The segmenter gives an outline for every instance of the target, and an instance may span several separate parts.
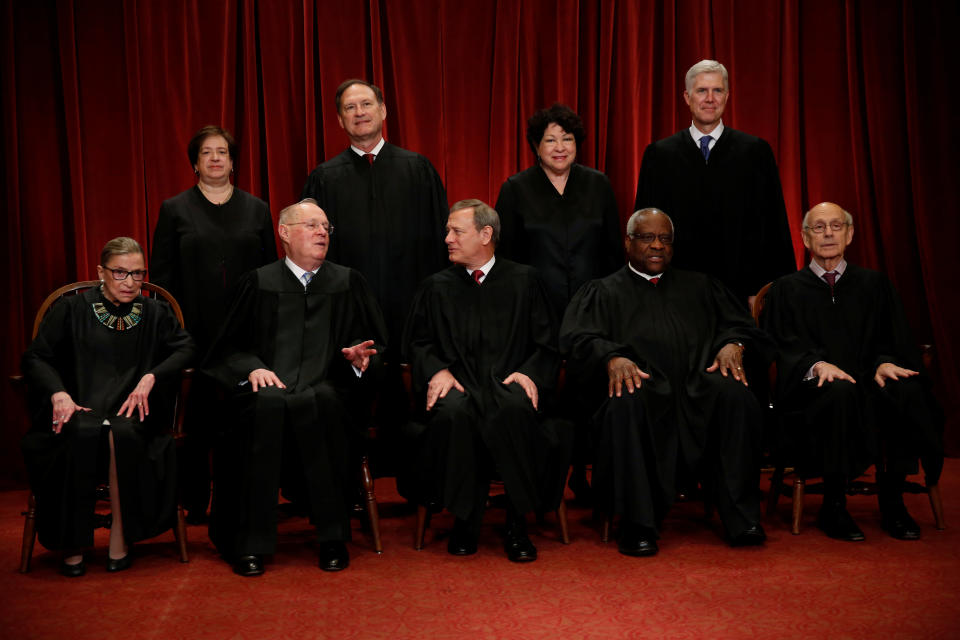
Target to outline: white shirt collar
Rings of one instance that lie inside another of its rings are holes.
[[[688,130],[695,143],[696,143],[699,148],[701,138],[708,135],[713,139],[709,144],[709,148],[712,149],[722,134],[724,129],[722,118],[716,128],[708,134],[701,131],[691,122],[691,125]]]
[[[632,264],[628,261],[627,265],[631,271],[641,276],[649,281],[654,278],[660,278],[663,274],[659,274],[653,275],[642,272],[634,268]]]
[[[479,268],[484,274],[480,277],[480,284],[484,281],[492,268],[494,264],[496,259],[495,254],[490,260]],[[472,275],[474,270],[465,267],[468,274]]]
[[[371,153],[375,156],[379,155],[385,143],[385,139],[381,137],[379,142],[372,150],[368,152],[364,151],[357,147],[352,144],[350,148],[358,155],[362,157],[366,155],[367,153]]]
[[[308,271],[303,269],[294,263],[289,257],[284,257],[285,264],[302,284],[302,275]],[[319,267],[311,272],[315,276],[318,271],[319,271]]]
[[[811,270],[817,277],[822,278],[827,271],[814,260],[811,260],[809,267]],[[836,266],[833,271],[837,274],[836,279],[839,279],[843,274],[847,266],[847,262],[842,258],[840,262]]]

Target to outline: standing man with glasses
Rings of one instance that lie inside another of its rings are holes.
[[[649,145],[644,154],[638,181],[635,208],[656,207],[670,213],[684,242],[676,255],[676,266],[713,275],[733,291],[740,302],[752,304],[752,298],[761,287],[775,278],[795,270],[793,250],[778,170],[769,144],[761,139],[725,126],[722,116],[730,94],[728,73],[723,65],[713,60],[702,60],[687,71],[683,96],[692,114],[691,127]]]
[[[593,475],[595,503],[609,516],[620,515],[619,552],[632,556],[656,555],[663,521],[680,488],[688,488],[699,481],[717,509],[730,543],[735,546],[760,545],[766,538],[760,523],[759,482],[761,408],[747,386],[745,356],[764,361],[772,355],[772,345],[730,291],[713,276],[673,268],[674,228],[670,217],[653,208],[636,211],[628,221],[625,245],[629,263],[611,276],[586,283],[569,304],[560,331],[560,346],[568,366],[587,387],[583,395],[595,399],[593,419],[597,449]]]
[[[350,514],[355,493],[362,419],[372,397],[371,379],[385,344],[382,315],[362,274],[325,260],[334,229],[317,203],[308,199],[282,210],[277,230],[287,257],[252,272],[243,280],[229,312],[223,333],[215,344],[206,368],[228,393],[224,430],[215,453],[214,493],[209,537],[239,575],[254,576],[264,572],[263,556],[274,553],[277,541],[277,503],[280,486],[300,488],[303,502],[317,531],[320,569],[333,572],[348,567],[349,555],[344,542],[350,539]]]
[[[824,495],[816,525],[832,538],[858,542],[866,537],[845,508],[847,485],[875,463],[882,528],[895,539],[912,540],[920,538],[920,528],[907,511],[902,497],[905,475],[916,472],[918,459],[923,463],[927,486],[936,485],[943,465],[943,417],[934,398],[900,300],[887,276],[846,262],[844,255],[854,236],[853,216],[836,204],[824,202],[808,211],[803,220],[803,240],[812,257],[808,267],[777,280],[770,289],[761,319],[764,327],[780,344],[777,362],[777,402],[782,414],[784,449],[795,454],[796,463],[805,475],[823,475]]]

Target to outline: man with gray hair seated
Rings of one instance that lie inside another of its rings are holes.
[[[742,303],[748,303],[763,284],[795,270],[794,256],[780,180],[772,150],[766,141],[726,126],[721,118],[731,92],[726,67],[714,60],[702,60],[688,69],[683,96],[692,113],[691,127],[649,145],[644,154],[638,180],[635,208],[656,207],[668,212],[684,233],[682,246],[677,249],[675,263],[677,267],[703,272],[719,278]]]
[[[362,274],[325,260],[334,229],[315,200],[306,199],[281,211],[277,229],[286,257],[249,273],[239,284],[222,333],[212,349],[205,370],[223,385],[228,400],[214,460],[214,488],[209,537],[239,575],[254,576],[264,573],[263,556],[275,553],[277,542],[277,505],[279,487],[300,489],[312,523],[316,526],[320,569],[336,572],[349,566],[349,554],[344,543],[351,538],[350,522],[363,414],[368,411],[373,392],[371,377],[383,348],[385,330],[381,312]]]
[[[662,522],[684,481],[701,483],[708,499],[716,506],[731,545],[761,545],[766,537],[760,524],[759,483],[761,408],[747,385],[743,356],[767,360],[773,346],[729,290],[713,276],[671,268],[675,235],[672,219],[658,209],[645,209],[635,212],[628,221],[625,245],[629,264],[607,277],[586,283],[568,305],[560,333],[561,352],[567,357],[568,385],[574,377],[594,399],[594,438],[597,448],[593,474],[595,501],[609,516],[620,515],[619,552],[629,556],[655,555]]]
[[[456,518],[447,549],[453,555],[475,554],[491,477],[496,473],[504,482],[507,506],[507,523],[504,550],[512,562],[529,562],[537,559],[537,550],[527,535],[525,520],[527,512],[554,510],[559,504],[570,456],[572,433],[567,424],[544,420],[544,411],[556,382],[560,360],[556,345],[556,321],[544,286],[534,268],[494,256],[501,230],[498,212],[479,200],[463,200],[451,206],[445,241],[452,266],[424,280],[416,294],[404,332],[405,357],[412,366],[412,381],[425,428],[418,441],[417,482],[420,502],[444,505]]]
[[[811,255],[810,265],[773,283],[761,319],[764,327],[778,341],[777,396],[783,424],[783,447],[794,454],[794,460],[805,475],[823,475],[825,492],[817,524],[829,537],[847,541],[864,541],[864,535],[845,508],[847,484],[875,463],[882,528],[892,537],[903,540],[919,539],[920,528],[906,510],[902,495],[906,473],[916,473],[918,459],[922,461],[928,487],[937,485],[943,462],[943,416],[934,398],[899,297],[886,275],[848,263],[843,256],[854,235],[853,216],[836,204],[824,202],[808,211],[803,220],[803,240]]]

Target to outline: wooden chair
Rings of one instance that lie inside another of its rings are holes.
[[[36,499],[32,492],[29,497],[27,510],[23,514],[25,518],[21,548],[20,573],[29,572],[36,535]],[[79,294],[86,290],[101,285],[99,280],[77,282],[60,287],[48,296],[41,305],[35,317],[31,339],[35,339],[42,321],[51,306],[62,297]],[[171,431],[176,447],[182,447],[185,398],[188,391],[192,369],[188,369],[183,372],[180,390],[175,399],[174,417]],[[179,322],[183,327],[183,315],[178,303],[168,291],[157,285],[144,281],[141,286],[141,293],[145,296],[163,299],[169,304]],[[184,517],[184,509],[178,501],[176,526],[174,532],[178,546],[180,561],[184,563],[188,562],[186,527]],[[11,376],[10,380],[12,385],[25,396],[26,384],[22,376]],[[104,491],[98,491],[98,496],[103,495]]]
[[[777,460],[771,477],[767,508],[768,517],[775,513],[780,494],[792,494],[792,511],[791,534],[799,535],[803,510],[804,496],[807,491],[815,494],[823,491],[820,483],[807,486],[806,479],[795,469],[786,466],[782,460]],[[934,517],[936,530],[942,530],[946,528],[940,489],[938,484],[924,486],[914,482],[906,482],[904,488],[906,492],[927,494]],[[759,324],[766,301],[766,297],[773,283],[766,283],[758,292],[752,310],[753,319]],[[860,482],[851,483],[847,495],[871,495],[876,493],[876,483]],[[922,345],[924,365],[929,369],[932,363],[932,345]],[[776,363],[771,363],[769,373],[771,394],[775,388],[776,378]],[[783,481],[787,475],[793,475],[792,487]],[[771,395],[770,406],[771,410],[776,411]]]

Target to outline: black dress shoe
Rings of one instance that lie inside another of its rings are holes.
[[[233,563],[233,570],[236,574],[247,577],[258,576],[264,574],[264,569],[262,561],[258,556],[252,555],[246,555],[238,557]]]
[[[819,512],[816,524],[825,534],[832,538],[845,541],[856,542],[865,540],[865,536],[843,505],[824,505]]]
[[[340,571],[349,567],[349,553],[344,543],[339,541],[321,543],[319,551],[319,566],[322,570],[331,572]]]
[[[60,564],[59,571],[63,576],[70,578],[79,577],[85,575],[86,568],[83,560],[76,564],[68,564],[62,560]]]
[[[517,528],[508,530],[504,543],[504,549],[509,560],[516,563],[531,562],[537,560],[537,549],[527,536],[526,532]]]
[[[656,536],[654,532],[646,528],[634,525],[625,522],[622,526],[618,542],[618,549],[621,554],[637,557],[646,556],[652,556],[658,553],[658,546],[656,542]]]
[[[901,540],[918,540],[921,536],[920,527],[909,514],[902,504],[899,508],[887,510],[882,513],[881,526],[891,537]]]
[[[732,547],[755,546],[762,545],[766,539],[766,535],[761,525],[758,523],[748,528],[739,534],[731,538],[730,543]]]
[[[123,557],[118,559],[108,558],[106,569],[109,572],[117,572],[125,570],[131,567],[132,563],[132,553],[128,551],[128,553]]]
[[[477,551],[477,536],[472,530],[469,524],[458,518],[455,521],[453,530],[449,539],[447,549],[451,555],[462,556],[474,555]]]

